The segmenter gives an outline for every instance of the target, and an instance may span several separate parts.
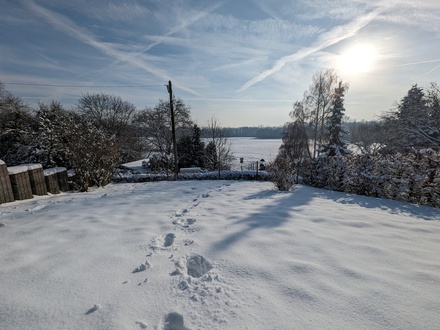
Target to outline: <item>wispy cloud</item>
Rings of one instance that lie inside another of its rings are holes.
[[[414,66],[428,64],[440,62],[440,59],[431,59],[433,60],[429,60],[414,62],[397,65],[394,67],[399,67]],[[424,76],[428,75],[433,72],[440,68],[440,64],[438,65],[435,66],[435,67],[428,71],[422,74],[415,77],[417,79]]]
[[[283,57],[277,61],[271,68],[261,73],[244,84],[237,92],[241,92],[247,89],[253,85],[265,79],[283,68],[286,64],[303,59],[319,51],[353,36],[360,30],[376,18],[383,9],[379,8],[371,12],[356,19],[349,23],[342,26],[338,26],[323,34],[309,47],[303,48],[291,55]]]
[[[270,41],[289,42],[303,38],[307,38],[315,36],[323,30],[321,28],[313,25],[305,25],[285,20],[271,18],[256,20],[249,20],[239,19],[234,17],[217,14],[209,15],[209,18],[200,22],[198,28],[203,31],[207,31],[217,34],[227,34],[231,38],[241,38],[244,40],[248,40],[254,38],[261,40]]]
[[[160,44],[164,41],[169,37],[177,33],[198,21],[220,7],[225,3],[223,2],[219,2],[215,4],[208,7],[203,10],[197,11],[191,15],[184,19],[178,24],[173,27],[164,35],[159,37],[152,43],[142,50],[142,52],[147,52],[154,47]]]
[[[35,14],[43,18],[55,28],[80,41],[93,47],[108,56],[119,61],[126,63],[146,71],[152,74],[164,82],[170,79],[170,76],[164,71],[152,65],[135,54],[119,50],[108,43],[102,42],[87,30],[79,26],[68,18],[60,14],[51,11],[37,4],[33,0],[28,0],[23,3]],[[178,82],[175,82],[175,85],[184,90],[192,94],[197,95],[196,92],[184,86],[180,86]]]
[[[150,12],[147,8],[135,3],[128,3],[124,2],[116,3],[110,3],[104,2],[104,4],[92,11],[88,8],[93,17],[102,20],[102,21],[109,20],[125,22],[129,22],[132,20],[136,20],[141,19],[146,17]]]

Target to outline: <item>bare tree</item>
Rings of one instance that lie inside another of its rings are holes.
[[[171,171],[174,165],[172,160],[173,146],[172,129],[170,107],[169,101],[159,100],[159,103],[152,108],[147,107],[136,115],[135,121],[138,128],[139,134],[143,141],[145,150],[150,154],[154,151],[155,155],[149,159],[157,163],[152,166],[162,170]],[[182,99],[178,98],[173,100],[174,110],[174,115],[177,140],[180,140],[183,136],[191,134],[193,125],[190,115],[190,107],[185,104]]]
[[[114,137],[121,154],[123,163],[141,158],[143,153],[139,139],[133,126],[133,122],[136,112],[135,106],[131,103],[123,100],[118,96],[101,93],[96,94],[84,94],[79,101],[77,107],[80,114],[98,128],[107,133],[109,137]]]
[[[374,121],[366,122],[354,123],[350,131],[350,142],[357,147],[362,154],[375,155],[386,146],[386,137],[384,133],[383,125],[381,123]]]
[[[203,129],[204,135],[205,140],[206,138],[207,149],[209,145],[209,152],[206,152],[206,162],[212,169],[225,170],[230,169],[232,161],[234,158],[231,149],[231,143],[227,135],[224,130],[220,125],[219,120],[213,116],[209,121],[208,119],[207,126]]]
[[[311,138],[313,142],[313,158],[317,157],[319,153],[319,146],[323,144],[326,132],[325,127],[326,119],[330,111],[332,103],[335,88],[337,87],[340,80],[339,78],[333,69],[325,69],[327,70],[322,70],[314,75],[308,91],[306,91],[303,102],[305,111],[310,115],[310,125],[312,130],[312,134]]]

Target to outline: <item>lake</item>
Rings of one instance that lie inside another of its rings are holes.
[[[243,169],[247,169],[250,164],[263,159],[265,160],[266,164],[271,161],[274,160],[278,153],[279,148],[282,143],[282,139],[260,139],[249,137],[234,137],[228,139],[231,143],[231,149],[235,159],[232,165],[232,169],[236,170],[240,169],[240,157],[244,157],[244,165]]]
[[[232,163],[231,170],[241,170],[240,157],[244,158],[243,166],[243,170],[251,169],[254,170],[256,161],[265,160],[266,164],[271,161],[274,160],[278,153],[278,150],[282,143],[282,139],[259,139],[251,137],[235,137],[227,139],[231,142],[231,150],[235,159]],[[124,164],[123,165],[137,171],[142,172],[146,170],[142,166],[143,159],[140,160]]]

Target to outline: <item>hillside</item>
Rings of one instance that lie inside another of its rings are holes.
[[[21,329],[341,329],[436,329],[440,323],[440,216],[438,209],[299,186],[290,193],[277,192],[269,182],[202,181],[198,182],[162,182],[142,184],[115,184],[87,193],[67,193],[0,205],[0,329]]]

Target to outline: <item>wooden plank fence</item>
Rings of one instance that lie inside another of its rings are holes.
[[[52,168],[43,170],[42,165],[40,164],[25,164],[17,166],[7,167],[5,163],[0,159],[0,204],[11,202],[18,200],[31,199],[35,195],[41,196],[49,193],[53,194],[57,194],[68,190],[68,178],[67,169],[63,167]]]

